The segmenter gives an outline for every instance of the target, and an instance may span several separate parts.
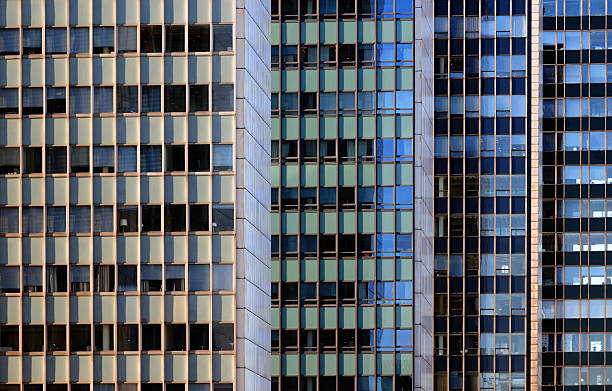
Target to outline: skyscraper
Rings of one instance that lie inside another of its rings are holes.
[[[431,389],[432,314],[433,137],[432,62],[433,12],[431,2],[391,1],[273,0],[271,13],[272,163],[271,177],[272,195],[272,316],[272,390],[394,390]]]
[[[269,196],[269,30],[270,8],[265,2],[220,0],[2,0],[0,6],[0,390],[188,391],[269,390]]]

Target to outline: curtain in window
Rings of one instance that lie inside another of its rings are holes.
[[[4,234],[9,233],[19,233],[19,208],[15,207],[2,207],[0,210],[0,233]]]
[[[93,42],[94,52],[101,53],[110,53],[114,47],[114,27],[95,27],[93,33]],[[96,52],[96,48],[102,49],[102,51],[98,50]]]
[[[137,148],[134,146],[127,146],[123,147],[118,147],[118,172],[135,172],[137,168]]]
[[[117,86],[117,112],[123,113],[130,112],[138,112],[138,86]]]
[[[45,46],[47,54],[62,53],[66,53],[67,49],[67,32],[66,28],[45,28],[46,35]]]
[[[161,146],[141,146],[141,150],[140,157],[141,158],[140,165],[141,172],[161,172]]]
[[[215,170],[219,170],[223,171],[228,170],[232,170],[233,164],[233,150],[231,145],[213,145],[213,167]]]
[[[118,32],[118,40],[119,52],[133,52],[137,51],[137,28],[134,26],[120,26]]]
[[[70,87],[70,114],[83,114],[90,113],[91,107],[91,101],[90,87]]]
[[[90,207],[81,207],[71,206],[70,209],[70,218],[69,216],[70,232],[73,233],[85,233],[90,232],[91,219],[90,212]]]
[[[46,151],[46,168],[47,174],[54,173],[65,173],[67,168],[67,155],[65,147],[48,147]]]
[[[89,147],[71,147],[71,152],[70,156],[71,162],[71,167],[73,171],[83,172],[88,171],[89,163]]]
[[[19,54],[20,49],[19,42],[19,29],[5,29],[0,32],[0,53],[7,54]]]
[[[141,290],[145,292],[152,290],[157,290],[157,286],[161,280],[161,266],[157,265],[148,265],[146,266],[142,266],[141,271],[141,277],[142,283]]]
[[[58,292],[63,287],[64,283],[61,282],[58,275],[58,266],[47,266],[46,270],[47,278],[47,292]]]
[[[42,267],[24,267],[24,287],[26,287],[25,291],[29,292],[36,291],[40,291],[39,288],[42,288]]]
[[[142,112],[161,112],[161,86],[142,86]]]
[[[71,292],[80,292],[89,290],[90,270],[89,266],[70,266],[70,287]]]
[[[43,207],[23,207],[22,210],[23,229],[23,233],[43,233]]]
[[[94,232],[113,232],[113,206],[94,206]]]
[[[7,293],[18,293],[20,290],[20,284],[19,267],[2,267],[0,275],[0,292]]]
[[[110,292],[114,291],[114,270],[113,266],[107,265],[96,265],[94,268],[94,290],[97,292]]]
[[[137,270],[136,266],[132,265],[120,265],[118,271],[118,291],[136,291],[137,289],[136,280],[137,282]]]
[[[89,28],[85,27],[79,28],[72,27],[70,31],[70,50],[71,54],[84,53],[89,53]]]
[[[28,48],[42,48],[42,30],[39,28],[33,28],[31,29],[23,29],[23,42],[24,54],[32,53],[36,52],[40,53],[40,51],[25,50]]]
[[[113,87],[94,87],[94,113],[104,113],[113,112]]]
[[[23,88],[22,93],[23,107],[26,108],[38,107],[42,108],[43,104],[43,89],[39,87],[32,88]]]
[[[114,147],[94,147],[94,151],[93,162],[94,168],[114,167]]]
[[[166,291],[185,291],[185,270],[184,265],[167,265],[166,268],[166,276],[165,274],[166,282]]]
[[[66,232],[66,208],[62,206],[51,206],[47,208],[47,233]]]
[[[0,89],[0,113],[17,113],[18,108],[19,104],[18,103],[19,97],[17,88],[12,88],[10,89]],[[13,110],[6,110],[8,109],[15,109]]]

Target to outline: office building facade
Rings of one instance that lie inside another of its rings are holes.
[[[269,277],[270,273],[269,202],[269,30],[270,8],[266,2],[221,0],[120,0],[116,1],[62,0],[7,0],[0,2],[0,109],[0,390],[198,390],[269,390]]]
[[[272,390],[395,390],[432,389],[432,316],[433,203],[433,130],[432,71],[433,3],[425,1],[356,1],[272,0],[271,105],[272,166],[271,171],[272,302],[271,375]]]

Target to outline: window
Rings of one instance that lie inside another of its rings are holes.
[[[94,146],[93,163],[93,173],[114,173],[114,147],[110,146]]]
[[[121,206],[117,208],[117,216],[118,232],[138,232],[138,206]]]
[[[210,25],[188,25],[188,52],[206,52],[210,51]]]
[[[19,33],[19,29],[15,28],[9,29],[5,28],[0,31],[0,55],[18,55],[20,52],[19,41],[20,43]]]
[[[161,231],[161,205],[143,205],[142,208],[141,222],[142,226],[142,232]]]
[[[213,266],[213,290],[233,290],[233,284],[234,280],[233,275],[233,265],[217,264]]]
[[[164,92],[164,111],[169,112],[186,112],[186,90],[185,85],[166,85]]]
[[[24,234],[39,233],[43,232],[43,207],[28,207],[24,206],[22,209],[22,231]]]
[[[23,161],[24,165],[24,174],[38,173],[42,173],[42,147],[23,147],[24,155]]]
[[[94,232],[98,233],[103,232],[113,232],[113,206],[94,206]]]
[[[216,171],[231,171],[233,168],[233,152],[232,145],[224,145],[221,144],[213,146],[213,169]]]
[[[166,26],[166,52],[184,52],[185,46],[185,26],[180,25],[176,26],[172,25],[170,26]]]
[[[132,324],[127,325],[123,324],[121,325],[117,325],[117,351],[138,351],[138,325]]]
[[[39,87],[35,87],[33,88],[22,88],[22,112],[24,115],[35,114],[43,114],[43,89]]]
[[[36,266],[24,266],[23,293],[42,292],[42,267]]]
[[[185,171],[185,145],[166,145],[166,171]]]
[[[138,112],[138,86],[117,86],[117,113],[134,113]]]
[[[67,32],[66,28],[61,28],[47,27],[45,30],[46,39],[45,40],[46,54],[63,54],[67,53]]]
[[[0,269],[0,293],[20,293],[20,271],[18,266],[2,266]]]
[[[190,350],[209,350],[209,324],[190,324]]]
[[[70,292],[88,292],[90,289],[90,270],[89,266],[70,266]]]
[[[161,53],[162,43],[162,25],[142,25],[140,33],[140,49],[141,53]]]
[[[212,97],[213,105],[211,110],[215,112],[232,111],[234,110],[234,88],[233,84],[213,84]]]
[[[161,350],[161,325],[157,324],[142,324],[142,351],[155,350]]]
[[[70,233],[86,233],[90,232],[91,228],[91,214],[89,206],[71,206],[69,209],[70,216],[69,217]]]
[[[0,114],[18,114],[19,110],[19,92],[17,88],[0,88]]]
[[[140,168],[141,172],[162,172],[162,151],[160,145],[142,145],[140,148]]]
[[[118,146],[118,172],[136,172],[137,168],[137,146]]]
[[[71,172],[75,173],[89,172],[89,147],[85,146],[70,146]]]
[[[210,265],[189,265],[189,291],[206,291],[210,290],[210,279],[209,275]]]
[[[19,326],[14,326],[0,325],[0,351],[4,352],[15,351],[19,351]]]
[[[118,26],[118,45],[120,53],[133,52],[137,51],[137,26]]]
[[[114,27],[93,27],[93,54],[108,54],[114,52]]]
[[[164,213],[165,219],[165,231],[170,232],[184,232],[186,229],[186,212],[185,205],[180,205],[166,204]]]
[[[22,330],[22,344],[24,352],[44,352],[44,326],[40,325],[23,325]]]
[[[47,174],[66,173],[67,169],[67,151],[65,146],[63,147],[46,147],[46,170]]]
[[[87,114],[91,112],[91,92],[90,87],[78,87],[70,86],[70,114]],[[112,105],[112,93],[111,95],[111,107]]]
[[[206,171],[210,171],[210,144],[191,144],[188,146],[189,154],[189,171],[192,172]]]
[[[20,152],[18,147],[4,147],[0,149],[0,174],[19,174],[20,170]]]
[[[213,351],[219,351],[234,350],[234,324],[220,324],[216,323],[218,324],[213,324],[212,332],[213,346]]]
[[[218,231],[234,231],[234,205],[218,204],[220,205],[213,205],[212,215],[213,219],[212,225],[213,229],[213,232]]]
[[[185,291],[185,269],[184,265],[166,265],[166,276],[165,274],[166,281],[165,288],[167,292],[176,291]]]
[[[186,324],[165,324],[165,346],[166,350],[173,351],[184,351],[186,346]]]
[[[73,54],[85,53],[89,53],[89,27],[71,27],[70,32],[70,53]]]
[[[233,25],[213,25],[213,51],[217,52],[224,51],[233,51]]]
[[[208,204],[189,204],[189,231],[209,231],[209,217]]]
[[[19,207],[0,207],[0,234],[17,233],[19,232]]]
[[[74,324],[70,326],[70,331],[69,335],[70,341],[70,350],[74,352],[75,351],[91,351],[91,325],[86,325]]]
[[[137,291],[137,265],[118,265],[118,291],[122,292],[131,291]]]
[[[42,54],[42,30],[39,28],[23,28],[23,55]]]
[[[96,324],[94,330],[94,335],[95,351],[108,351],[114,349],[114,334],[113,325],[107,324]]]
[[[94,114],[109,113],[113,112],[113,87],[95,86],[94,89]]]
[[[51,352],[58,351],[66,351],[66,325],[47,325],[47,351]]]
[[[65,207],[47,207],[47,233],[51,233],[66,232],[66,214]]]
[[[189,96],[190,106],[189,110],[192,112],[201,111],[209,111],[209,104],[208,85],[190,85],[189,87],[190,91]]]
[[[50,114],[58,114],[56,113],[65,114],[66,112],[66,91],[63,87],[61,88],[47,88],[47,113]]]
[[[115,289],[115,274],[114,265],[94,265],[94,292],[113,292]]]
[[[143,265],[141,268],[141,292],[156,292],[161,291],[162,286],[161,271],[161,265]]]
[[[141,112],[145,113],[152,112],[161,112],[161,86],[142,86],[142,105]]]

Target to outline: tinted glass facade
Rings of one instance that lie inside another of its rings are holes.
[[[260,3],[245,6],[229,0],[89,1],[63,0],[31,1],[6,0],[0,3],[0,288],[0,389],[5,390],[137,390],[210,391],[270,388],[267,372],[244,360],[246,350],[260,354],[259,363],[268,366],[269,305],[269,281],[256,281],[255,275],[269,276],[269,218],[257,220],[251,211],[269,212],[269,119],[269,67],[267,61],[269,8]],[[254,15],[266,15],[260,29],[245,31],[244,23],[256,24]]]
[[[466,1],[435,1],[435,53],[434,66],[435,88],[435,171],[434,198],[435,202],[434,311],[434,388],[438,390],[481,389],[519,390],[529,387],[529,321],[528,317],[530,249],[528,212],[530,207],[529,148],[530,128],[528,120],[529,74],[529,4],[524,0]]]
[[[272,390],[408,390],[413,388],[414,362],[415,318],[415,211],[415,5],[410,1],[276,1],[272,2],[272,150],[272,319]]]

